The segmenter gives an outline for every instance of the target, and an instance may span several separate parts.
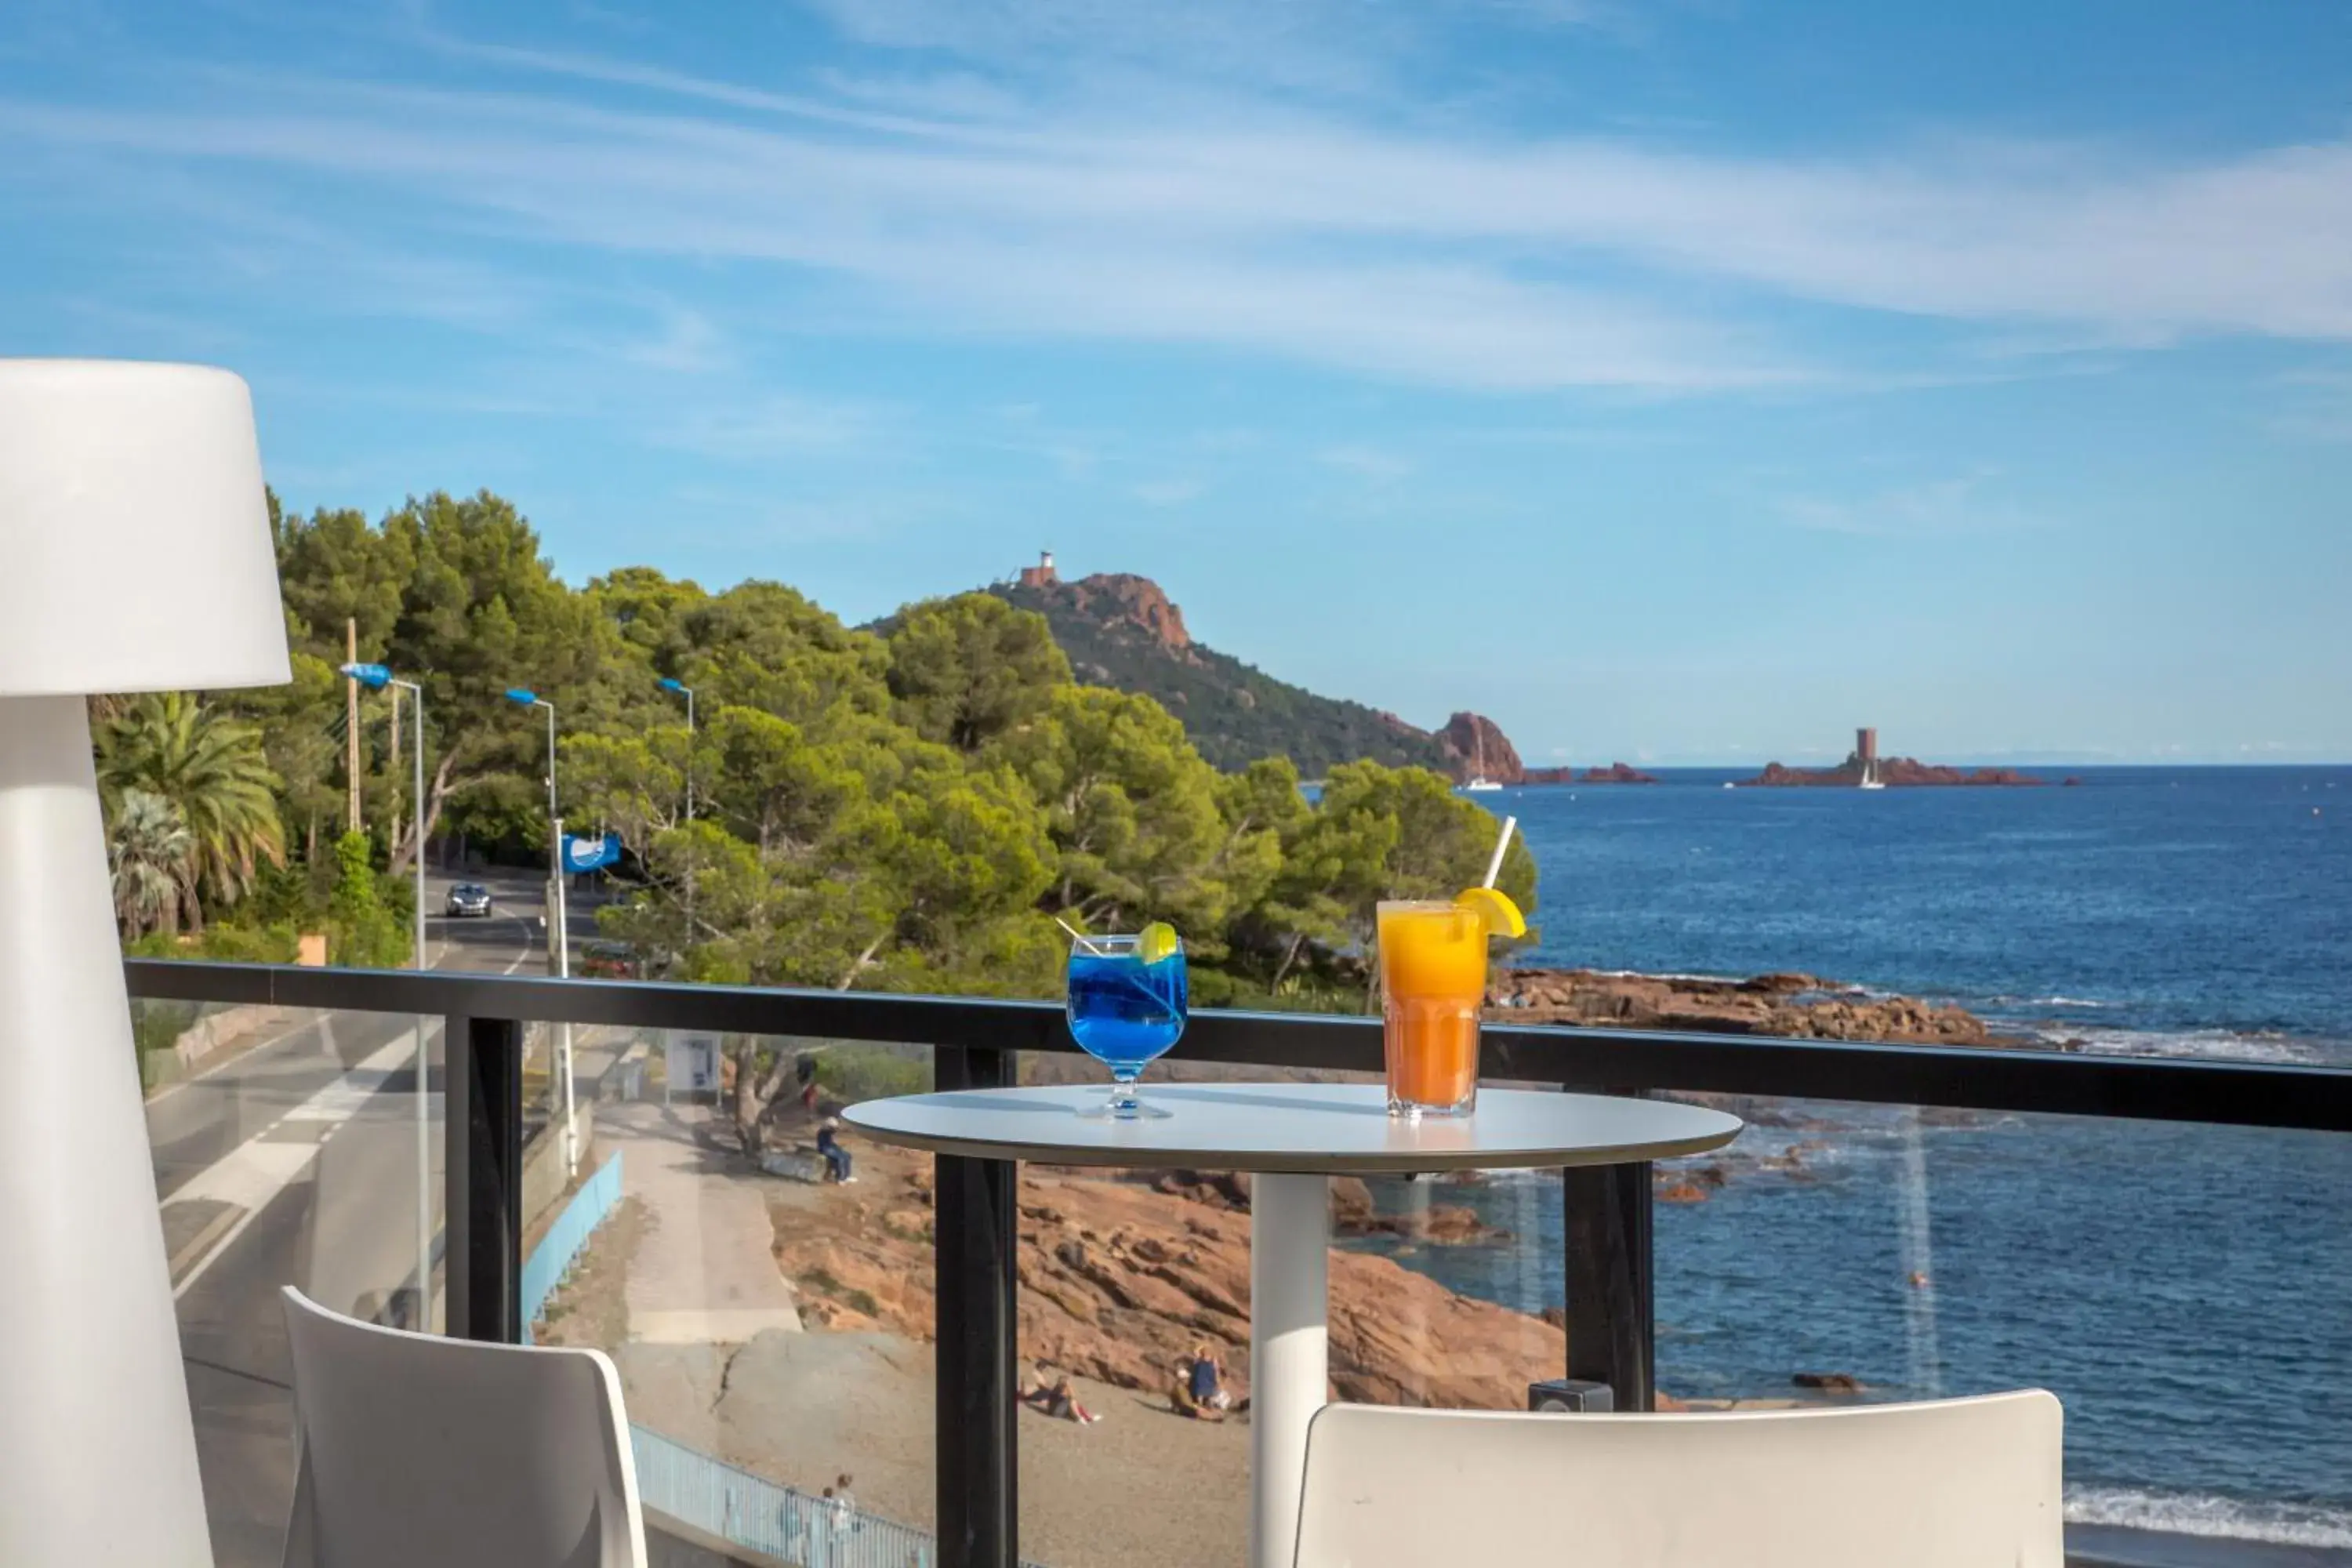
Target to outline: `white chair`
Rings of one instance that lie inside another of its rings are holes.
[[[293,1363],[299,1468],[284,1568],[646,1568],[646,1545],[621,1386],[612,1361],[595,1351],[491,1345],[377,1327],[327,1311],[290,1287],[283,1291]]]
[[[2032,1391],[1932,1403],[1714,1414],[1536,1415],[1328,1405],[1310,1424],[1295,1568],[1416,1568],[1446,1563],[1503,1568],[1573,1564],[1588,1568],[2063,1568],[2061,1405],[2049,1393]]]

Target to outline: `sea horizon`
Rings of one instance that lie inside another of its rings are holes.
[[[1797,1372],[1848,1372],[1885,1398],[2050,1386],[2067,1405],[2070,1521],[2345,1554],[2352,1562],[2352,1232],[2341,1216],[2352,1152],[2324,1133],[1805,1102],[1756,1119],[1705,1201],[1656,1205],[1660,1388],[1684,1397],[1788,1397]],[[2352,1067],[2352,976],[2344,964],[2344,889],[2352,885],[2352,768],[2302,764],[2116,766],[2078,789],[1691,789],[1737,770],[1686,770],[1667,784],[1519,787],[1478,798],[1519,820],[1539,868],[1538,939],[1521,963],[1734,978],[1779,970],[1967,1006],[2001,1026],[2090,1050]],[[1439,1185],[1387,1200],[1465,1203],[1515,1239],[1490,1247],[1372,1247],[1462,1292],[1529,1312],[1561,1303],[1561,1215],[1543,1179]]]

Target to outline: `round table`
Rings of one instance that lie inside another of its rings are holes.
[[[864,1102],[842,1112],[845,1121],[879,1142],[942,1154],[1079,1166],[1182,1167],[1252,1173],[1252,1568],[1291,1568],[1308,1423],[1328,1394],[1328,1176],[1612,1164],[1702,1153],[1730,1142],[1743,1124],[1731,1115],[1676,1102],[1547,1092],[1481,1089],[1472,1118],[1408,1121],[1389,1117],[1382,1086],[1293,1083],[1152,1083],[1144,1099],[1174,1114],[1163,1120],[1105,1121],[1077,1115],[1104,1099],[1103,1086],[1057,1086],[947,1091]]]

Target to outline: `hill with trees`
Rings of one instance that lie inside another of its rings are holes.
[[[1307,778],[1321,778],[1340,763],[1369,759],[1389,766],[1425,767],[1455,776],[1458,762],[1440,737],[1362,703],[1325,697],[1270,676],[1241,659],[1191,639],[1180,611],[1150,579],[1127,574],[1099,574],[1066,583],[1039,570],[988,590],[1013,605],[1043,616],[1079,679],[1147,696],[1181,718],[1194,746],[1214,767],[1234,772],[1261,758],[1286,755]]]
[[[530,688],[558,710],[560,806],[572,830],[621,836],[620,898],[599,914],[605,934],[630,943],[646,973],[719,982],[1028,995],[1056,994],[1066,942],[1055,921],[1110,931],[1166,918],[1186,935],[1197,1002],[1360,1008],[1375,903],[1383,898],[1446,895],[1481,876],[1497,824],[1402,742],[1357,761],[1346,737],[1383,732],[1349,718],[1312,753],[1326,785],[1310,803],[1287,757],[1214,767],[1181,710],[1076,670],[1045,616],[985,592],[908,605],[877,631],[853,628],[787,585],[754,580],[717,591],[635,566],[572,587],[558,577],[528,521],[506,500],[434,493],[373,521],[350,510],[273,515],[295,676],[285,688],[103,702],[97,714],[123,933],[149,947],[278,957],[296,929],[334,929],[336,962],[397,962],[409,861],[424,842],[544,864],[547,839],[544,718],[506,700],[508,688]],[[425,687],[427,801],[421,823],[409,809],[408,769],[391,753],[386,696],[361,699],[365,835],[344,835],[346,623],[359,655]],[[1501,885],[1531,908],[1535,867],[1514,843]],[[667,679],[695,689],[699,723],[692,731]]]

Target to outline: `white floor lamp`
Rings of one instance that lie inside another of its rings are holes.
[[[237,376],[196,366],[0,359],[0,1563],[24,1568],[111,1563],[176,1568],[212,1563],[125,991],[85,703],[87,694],[270,685],[289,679],[283,620],[249,395]]]

